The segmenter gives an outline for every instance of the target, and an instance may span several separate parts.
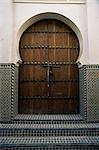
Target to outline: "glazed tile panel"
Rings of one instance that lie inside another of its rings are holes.
[[[99,121],[99,65],[88,65],[86,69],[87,69],[87,120],[90,121]]]
[[[3,120],[7,120],[11,118],[11,65],[9,64],[7,65],[0,65],[0,118],[1,122]]]
[[[79,75],[80,93],[80,114],[77,115],[80,115],[83,119],[85,121],[92,121],[96,122],[99,121],[99,65],[85,65],[80,68],[79,69]],[[12,64],[0,64],[0,121],[5,121],[17,118],[18,114],[18,68],[16,65]],[[26,121],[27,119],[25,115]]]

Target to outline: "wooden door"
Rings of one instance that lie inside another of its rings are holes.
[[[79,111],[79,85],[78,68],[76,64],[76,62],[79,52],[79,46],[77,38],[74,32],[65,24],[57,20],[53,19],[48,19],[46,20],[42,20],[37,22],[28,28],[23,34],[20,41],[20,53],[22,60],[22,64],[20,65],[19,76],[19,113],[26,114],[67,114],[78,113]]]

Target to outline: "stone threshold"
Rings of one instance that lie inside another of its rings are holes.
[[[58,121],[56,120],[60,121],[58,120],[62,121],[60,120],[65,121],[83,121],[83,117],[79,114],[71,114],[67,115],[63,114],[54,114],[56,115],[50,114],[52,115],[46,114],[41,114],[43,115],[39,114],[35,114],[31,115],[25,114],[18,114],[16,117],[15,116],[13,120],[17,121],[18,120],[24,120],[22,121],[26,120],[24,121],[28,120],[31,121],[29,120],[34,121],[40,121],[38,120],[47,121]]]

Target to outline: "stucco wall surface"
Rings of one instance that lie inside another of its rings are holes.
[[[40,14],[45,13],[55,13],[61,16],[62,15],[70,20],[76,25],[80,32],[82,36],[83,41],[82,42],[82,46],[80,54],[78,61],[83,64],[98,64],[99,62],[99,47],[98,43],[99,39],[99,12],[98,14],[99,6],[99,1],[97,0],[86,0],[86,4],[68,4],[53,4],[25,3],[16,3],[11,0],[1,0],[0,3],[0,21],[1,19],[0,28],[0,63],[15,63],[19,61],[20,59],[19,51],[18,47],[20,36],[22,33],[22,29],[21,31],[22,25],[24,29],[26,28],[25,24],[30,18],[34,19],[34,17]],[[46,17],[49,18],[49,16]],[[55,18],[58,19],[60,18]]]
[[[90,60],[89,62],[93,64],[99,64],[99,0],[87,0],[87,18],[88,26],[87,24],[88,28],[87,26],[88,30],[88,42],[89,56]]]

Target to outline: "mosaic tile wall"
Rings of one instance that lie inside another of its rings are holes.
[[[1,121],[5,120],[9,120],[11,117],[11,65],[9,64],[5,65],[7,64],[3,64],[1,65],[0,66],[0,119]]]
[[[18,103],[18,67],[13,64],[0,64],[0,121],[3,121],[12,120],[10,119],[17,115]]]
[[[18,113],[18,67],[14,65],[12,65],[12,76],[11,89],[11,118],[14,118]]]
[[[87,67],[86,65],[86,69],[87,85],[87,120],[90,121],[99,121],[99,65],[88,65]]]
[[[99,75],[99,65],[85,65],[80,68],[79,68],[80,94],[80,114],[86,122],[87,121],[99,121],[99,79],[98,81]],[[16,65],[12,64],[0,64],[0,121],[10,120],[14,118],[17,115],[18,111],[18,68]]]
[[[86,120],[87,114],[87,93],[86,86],[87,88],[86,84],[87,86],[86,77],[86,66],[81,66],[83,67],[79,68],[79,82],[80,80],[79,85],[79,89],[80,95],[79,93],[80,97],[80,113],[84,120]]]

